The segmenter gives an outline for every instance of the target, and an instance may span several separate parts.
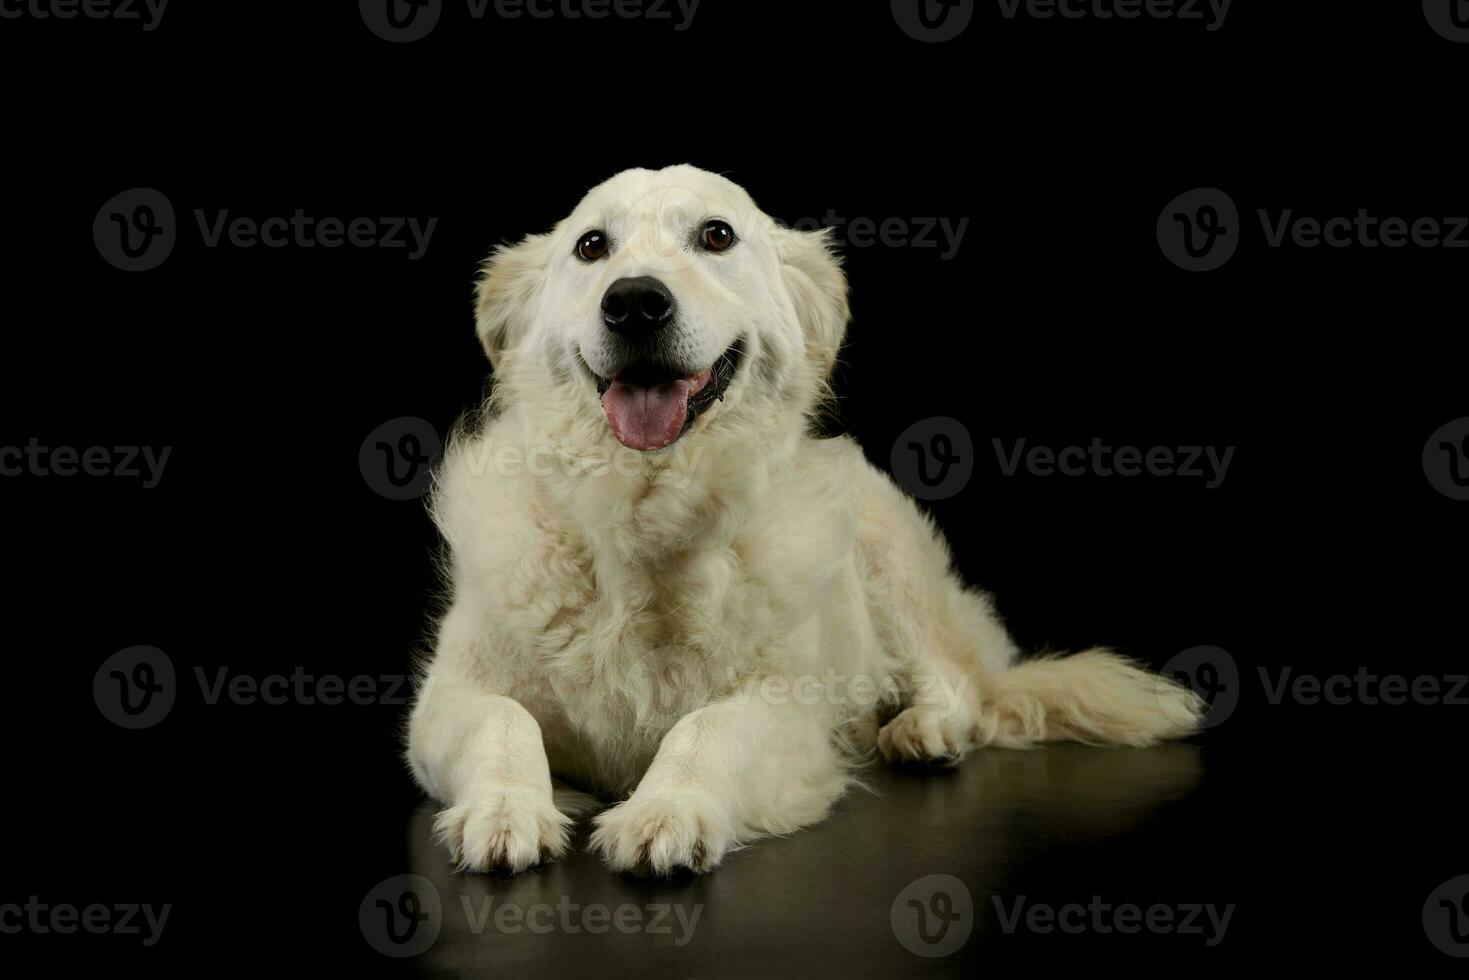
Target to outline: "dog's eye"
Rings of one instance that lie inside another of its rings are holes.
[[[609,247],[609,239],[605,232],[598,230],[594,230],[584,235],[577,244],[576,253],[579,258],[587,262],[593,262],[599,260],[607,254]]]
[[[723,252],[730,248],[734,243],[736,239],[733,229],[725,222],[715,220],[705,225],[700,237],[700,242],[705,249],[714,252]]]

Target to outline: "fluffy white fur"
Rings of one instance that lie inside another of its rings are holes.
[[[821,821],[874,746],[890,761],[954,762],[979,745],[1022,747],[1055,738],[1140,746],[1193,731],[1202,705],[1190,691],[1100,649],[1064,658],[1022,661],[986,595],[964,588],[932,523],[849,439],[816,440],[807,433],[848,322],[847,284],[823,234],[780,228],[728,179],[687,166],[623,172],[595,189],[553,230],[496,251],[484,265],[476,322],[497,380],[486,409],[457,432],[440,470],[432,511],[449,549],[450,598],[411,718],[407,757],[422,787],[445,805],[436,828],[462,868],[518,871],[566,851],[573,821],[555,805],[552,774],[622,801],[598,814],[590,843],[614,869],[711,870],[735,845]],[[678,346],[691,363],[709,364],[739,338],[745,356],[725,396],[669,449],[639,454],[614,441],[591,376],[606,355],[598,303],[611,281],[640,274],[660,277],[679,303]],[[689,248],[690,235],[715,216],[730,223],[741,240],[725,254]],[[594,227],[611,233],[615,249],[600,263],[578,261],[575,242]]]

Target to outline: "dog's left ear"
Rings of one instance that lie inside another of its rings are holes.
[[[831,230],[823,228],[813,231],[783,229],[779,249],[783,280],[792,299],[805,336],[807,354],[816,364],[823,380],[829,375],[843,340],[850,317],[847,282],[838,256],[830,244]]]
[[[516,345],[528,330],[533,304],[551,258],[550,247],[554,236],[550,233],[528,236],[517,244],[497,247],[483,263],[477,285],[476,320],[477,334],[494,368],[501,355]]]

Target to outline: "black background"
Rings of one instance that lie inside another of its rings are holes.
[[[1176,22],[1006,21],[984,2],[959,40],[925,46],[898,30],[886,4],[797,5],[705,0],[687,32],[666,24],[470,21],[454,2],[430,38],[396,46],[370,34],[353,4],[175,4],[153,33],[120,22],[0,20],[6,163],[0,445],[172,446],[163,482],[29,476],[0,478],[5,564],[8,813],[0,901],[175,903],[166,940],[148,951],[118,937],[0,936],[0,955],[261,967],[381,966],[356,932],[355,903],[371,884],[400,869],[416,791],[397,759],[401,706],[204,705],[192,672],[402,675],[425,632],[436,538],[420,503],[385,500],[362,478],[357,449],[378,424],[412,415],[442,431],[479,399],[488,369],[472,333],[471,277],[491,245],[551,226],[592,185],[623,168],[689,162],[730,174],[773,216],[969,217],[960,252],[881,246],[846,248],[854,316],[838,379],[841,422],[884,468],[899,432],[929,416],[959,418],[975,441],[979,471],[962,494],[930,505],[968,579],[992,591],[1022,644],[1065,650],[1105,642],[1157,666],[1199,643],[1227,648],[1245,673],[1240,709],[1202,740],[1211,776],[1192,832],[1150,849],[1143,840],[1090,852],[1075,874],[1130,861],[1140,884],[1183,862],[1200,867],[1215,900],[1253,909],[1221,951],[1175,946],[1157,960],[1201,969],[1271,953],[1291,962],[1455,964],[1428,946],[1417,917],[1429,891],[1469,867],[1462,831],[1463,706],[1269,705],[1254,672],[1463,674],[1465,508],[1430,487],[1419,460],[1426,438],[1465,410],[1463,286],[1469,251],[1266,248],[1254,210],[1437,218],[1469,213],[1461,157],[1468,49],[1430,31],[1417,4],[1267,4],[1238,0],[1221,31]],[[1227,480],[1001,477],[989,446],[994,437],[1035,443],[1237,447]],[[426,257],[379,249],[204,248],[193,209],[241,214],[439,218]],[[93,672],[110,653],[139,643],[165,649],[184,678],[184,696],[161,726],[130,733],[108,723],[89,696]],[[1201,185],[1226,189],[1245,219],[1241,251],[1220,271],[1190,275],[1164,260],[1153,225],[1172,197]],[[102,203],[133,186],[163,190],[180,214],[179,245],[158,270],[125,274],[102,260],[90,230]],[[1138,940],[1100,950],[1123,962],[1150,949]]]

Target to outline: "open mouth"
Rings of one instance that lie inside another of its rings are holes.
[[[721,401],[737,369],[742,351],[737,341],[709,367],[692,373],[658,362],[634,362],[609,378],[593,375],[603,408],[614,435],[623,446],[642,452],[666,448],[688,431],[695,419],[717,401]]]

